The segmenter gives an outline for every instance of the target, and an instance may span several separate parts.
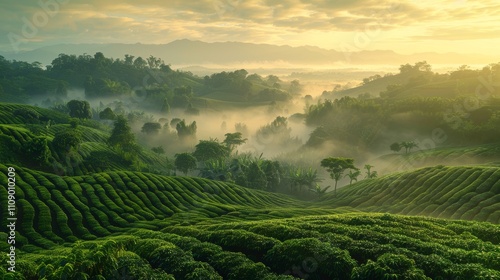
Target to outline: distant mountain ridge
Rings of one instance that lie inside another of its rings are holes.
[[[343,64],[348,65],[387,64],[391,65],[425,60],[430,63],[451,64],[485,64],[497,61],[499,57],[490,56],[482,54],[436,53],[419,53],[411,55],[403,55],[390,50],[365,50],[350,52],[323,49],[318,47],[312,46],[290,47],[292,46],[233,42],[220,42],[210,43],[183,39],[164,44],[123,44],[119,43],[107,44],[62,44],[44,47],[29,51],[17,53],[1,53],[5,58],[31,62],[38,61],[45,65],[49,64],[61,53],[79,55],[85,53],[93,55],[97,52],[102,52],[106,57],[121,58],[128,54],[145,58],[151,55],[162,58],[165,62],[174,65],[195,65],[218,64],[222,65],[229,64],[265,62],[269,63],[278,62],[283,62],[300,65],[314,65]]]

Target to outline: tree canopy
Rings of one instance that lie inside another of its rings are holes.
[[[175,154],[175,162],[174,160],[175,167],[185,175],[191,170],[195,169],[197,165],[196,162],[196,158],[190,153],[178,153],[180,154]]]
[[[108,144],[113,147],[116,147],[123,150],[130,150],[136,146],[134,133],[132,133],[127,121],[123,116],[118,116],[114,123],[114,127],[111,134],[110,138],[108,140]]]
[[[213,160],[225,157],[229,155],[229,149],[225,146],[220,143],[215,139],[209,140],[200,140],[198,144],[195,146],[195,150],[192,155],[199,161],[202,162],[209,160]]]
[[[88,119],[92,118],[92,113],[89,102],[88,101],[72,100],[67,103],[67,108],[68,106],[70,116],[75,118],[84,119]]]

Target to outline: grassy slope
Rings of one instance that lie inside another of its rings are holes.
[[[339,190],[336,196],[329,194],[322,199],[321,205],[328,206],[343,206],[347,205],[362,210],[378,212],[386,212],[411,215],[422,215],[434,217],[483,221],[487,221],[500,224],[500,167],[448,167],[440,166],[419,169],[414,171],[384,176],[376,179],[364,180],[350,186],[345,187]]]
[[[187,271],[173,268],[202,261],[202,267],[227,279],[263,279],[289,273],[293,266],[313,257],[319,266],[314,269],[304,268],[314,279],[331,279],[338,273],[343,280],[362,272],[369,259],[382,263],[384,257],[405,258],[428,277],[464,277],[468,275],[489,274],[491,279],[500,279],[499,263],[500,255],[500,226],[489,223],[458,221],[380,214],[353,213],[351,209],[324,206],[333,199],[327,197],[322,208],[292,199],[287,196],[248,189],[220,182],[188,177],[169,177],[137,172],[107,172],[84,176],[64,177],[16,167],[16,194],[18,226],[16,238],[19,258],[23,262],[34,262],[38,265],[19,266],[27,276],[27,269],[33,269],[42,262],[53,263],[56,268],[62,263],[60,257],[72,254],[72,243],[80,239],[89,240],[85,248],[97,248],[91,245],[113,240],[124,243],[124,250],[181,279],[186,279]],[[155,257],[160,248],[177,251],[178,261]],[[2,187],[7,185],[7,167],[0,164],[0,180]],[[7,188],[0,188],[1,206],[6,204]],[[450,201],[448,192],[444,195],[435,195],[443,202]],[[0,237],[5,240],[8,231],[5,227],[0,232]],[[7,217],[6,208],[0,210],[1,217]],[[403,183],[416,178],[401,178]],[[340,201],[345,195],[343,189],[339,194]],[[473,192],[468,188],[462,188],[463,192]],[[409,273],[403,269],[396,274]],[[473,169],[472,174],[482,171]],[[388,181],[392,178],[380,178]]]
[[[26,142],[37,136],[42,136],[46,137],[51,141],[57,133],[70,128],[69,121],[69,116],[50,110],[27,105],[0,103],[0,133],[13,138],[21,147]],[[81,159],[78,165],[68,166],[66,174],[72,174],[81,175],[96,172],[116,170],[121,170],[129,168],[120,158],[118,154],[106,144],[110,134],[110,129],[97,122],[91,120],[87,120],[75,129],[81,133],[82,141],[78,153]],[[138,156],[143,163],[149,167],[160,170],[166,168],[166,163],[165,158],[147,149],[142,149]],[[14,111],[21,108],[25,108],[37,111],[44,119],[51,120],[51,125],[47,127],[47,121],[42,121],[34,125],[33,120],[26,120],[21,117],[12,115]],[[107,157],[107,162],[106,166],[100,166],[89,157],[95,152]],[[8,160],[1,155],[2,163],[11,163],[18,164],[21,160],[18,155],[13,159]],[[62,171],[53,169],[55,173],[59,173]],[[56,151],[52,151],[53,156]]]
[[[210,218],[217,218],[221,221],[248,220],[288,217],[306,214],[337,213],[338,210],[329,209],[321,210],[312,208],[302,211],[306,204],[282,195],[247,189],[239,186],[199,178],[181,177],[168,177],[145,173],[124,171],[100,173],[84,176],[64,177],[16,167],[16,180],[17,190],[16,197],[19,209],[19,219],[23,221],[23,226],[19,231],[19,240],[22,245],[30,244],[46,248],[68,241],[74,241],[78,238],[91,239],[132,227],[158,229],[166,225],[182,223],[188,224],[197,222]],[[7,186],[7,167],[0,164],[0,179],[2,186]],[[6,205],[7,192],[6,188],[0,188],[2,205]],[[2,217],[7,217],[6,208],[2,208]],[[285,211],[275,210],[285,206]]]
[[[471,165],[478,164],[494,166],[498,166],[500,159],[500,143],[494,143],[490,144],[486,144],[470,146],[454,147],[443,147],[404,154],[404,152],[388,154],[375,159],[374,158],[375,163],[380,161],[384,168],[380,170],[383,173],[393,172],[395,170],[404,170],[410,168],[418,168],[427,166],[438,165],[456,166],[465,165]]]

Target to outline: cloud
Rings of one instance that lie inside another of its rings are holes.
[[[494,39],[500,39],[500,28],[489,28],[481,29],[473,28],[466,26],[468,27],[458,27],[436,28],[430,28],[426,34],[426,35],[413,36],[414,39],[419,40],[445,40],[449,41],[466,40],[471,40]]]
[[[97,42],[104,43],[116,42],[131,43],[167,43],[177,39],[186,38],[207,41],[235,41],[276,43],[287,44],[286,38],[298,38],[305,35],[308,40],[307,44],[325,46],[325,37],[332,38],[338,36],[345,38],[347,33],[354,33],[370,29],[385,30],[387,35],[398,36],[403,40],[471,40],[492,37],[498,30],[497,25],[500,13],[500,4],[493,0],[476,1],[458,0],[443,0],[438,3],[430,0],[409,0],[405,1],[385,0],[203,0],[194,1],[174,0],[117,1],[79,0],[68,0],[66,4],[60,4],[56,15],[51,15],[48,23],[40,28],[34,38],[25,38],[24,48],[33,48],[42,44]],[[21,35],[26,19],[32,20],[33,16],[44,11],[37,1],[21,0],[11,2],[2,9],[0,32],[4,34],[14,33]],[[9,44],[8,36],[0,36],[0,47],[4,50]],[[56,2],[61,0],[41,0],[42,3]],[[294,43],[301,42],[301,39],[294,39]],[[315,34],[315,39],[309,34]]]

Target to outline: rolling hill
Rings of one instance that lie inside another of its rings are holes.
[[[414,279],[480,277],[470,279],[500,279],[500,226],[485,222],[457,221],[400,215],[356,213],[352,208],[324,207],[334,199],[328,195],[322,204],[305,203],[282,195],[247,189],[231,184],[191,177],[170,177],[138,172],[108,172],[82,176],[62,177],[9,165],[15,169],[18,228],[16,234],[18,273],[25,277],[55,279],[76,279],[85,274],[95,278],[99,274],[109,280],[127,276],[133,279],[154,275],[160,279],[296,279],[292,277],[315,279],[381,279],[393,274]],[[356,202],[356,195],[346,189],[338,194],[339,205],[349,200],[361,209],[369,209],[365,204]],[[0,165],[0,182],[7,187],[8,166]],[[0,188],[1,205],[6,205],[7,188]],[[436,203],[450,201],[454,196],[448,192]],[[393,192],[388,195],[395,201],[405,196]],[[372,189],[361,182],[352,187]],[[1,208],[1,217],[8,217],[7,208]],[[4,227],[0,234],[4,240],[9,234]],[[376,196],[377,191],[371,190],[371,197]],[[416,178],[410,177],[400,181],[405,182]],[[1,267],[0,277],[7,272]],[[469,209],[474,209],[472,205],[465,203]],[[469,218],[482,219],[469,214]]]
[[[415,215],[454,219],[486,221],[498,224],[500,220],[500,167],[462,166],[455,167],[433,166],[406,172],[392,174],[374,179],[364,180],[352,185],[340,189],[336,195],[331,193],[322,198],[321,205],[328,206],[349,206],[361,210],[373,212],[385,212],[409,215]]]

